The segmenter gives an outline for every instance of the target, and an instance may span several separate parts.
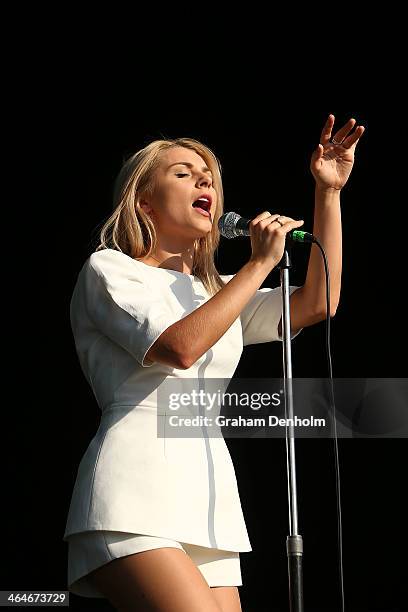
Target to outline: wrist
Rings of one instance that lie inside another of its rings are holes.
[[[340,205],[340,194],[341,190],[333,189],[331,188],[327,189],[323,189],[316,187],[315,194],[315,205],[320,207],[323,206],[327,206]]]
[[[268,260],[261,260],[254,257],[251,257],[245,265],[254,274],[258,274],[265,277],[275,268],[278,262],[276,262],[272,259]]]
[[[341,191],[341,188],[338,189],[334,187],[330,187],[322,185],[317,184],[316,182],[315,189],[316,193],[318,193],[324,195],[339,195]]]

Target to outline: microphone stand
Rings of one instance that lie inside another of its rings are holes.
[[[303,538],[298,532],[298,518],[296,476],[294,426],[286,424],[286,447],[288,490],[289,534],[286,541],[286,547],[288,562],[290,612],[303,612]],[[289,270],[291,266],[289,252],[285,247],[284,255],[279,263],[282,297],[282,327],[283,349],[284,390],[285,404],[285,418],[293,419],[293,399],[292,376],[290,320]]]

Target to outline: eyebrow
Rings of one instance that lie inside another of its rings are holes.
[[[177,165],[184,165],[190,168],[193,168],[194,166],[194,165],[188,162],[177,162],[172,164],[166,169],[170,169],[172,166]],[[205,165],[202,169],[203,172],[210,172],[212,175],[212,171],[206,166]]]

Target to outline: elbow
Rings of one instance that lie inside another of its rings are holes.
[[[178,361],[178,365],[177,369],[185,370],[189,369],[192,365],[192,361],[191,363],[189,360],[181,358],[180,357]]]
[[[192,362],[186,352],[176,349],[166,341],[165,332],[159,337],[146,353],[145,362],[155,362],[168,366],[175,369],[185,370],[192,366]]]
[[[327,312],[326,305],[323,306],[325,307],[318,309],[316,316],[319,320],[325,320],[327,315]],[[338,304],[339,303],[333,303],[335,304],[330,304],[330,318],[332,318],[336,315]]]
[[[183,352],[184,353],[177,353],[177,362],[176,369],[186,370],[190,368],[193,364],[194,362],[190,357],[190,356]]]
[[[331,307],[330,314],[331,319],[333,317],[334,317],[337,311],[337,306],[333,307]]]
[[[330,307],[330,316],[331,318],[335,316],[339,305],[339,301],[338,299],[336,300],[331,300]]]
[[[172,345],[172,349],[177,361],[176,369],[186,370],[190,368],[195,362],[197,358],[193,358],[191,352],[191,346],[192,342],[182,342],[179,336],[177,343]]]

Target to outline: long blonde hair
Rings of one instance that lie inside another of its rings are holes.
[[[192,273],[201,280],[210,295],[217,293],[225,284],[215,267],[214,258],[220,239],[218,221],[223,213],[223,191],[221,175],[221,164],[215,155],[207,146],[192,138],[154,140],[125,161],[115,181],[113,199],[114,211],[104,224],[100,232],[98,245],[95,250],[110,248],[120,251],[135,259],[148,256],[157,248],[157,236],[153,222],[140,205],[143,195],[152,193],[154,185],[154,172],[160,161],[160,153],[176,146],[180,146],[194,151],[203,158],[213,175],[213,185],[217,195],[217,205],[213,218],[212,229],[206,236],[195,240]]]

